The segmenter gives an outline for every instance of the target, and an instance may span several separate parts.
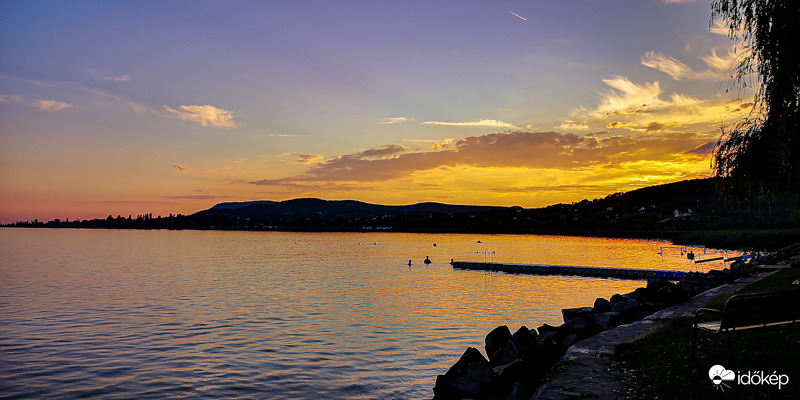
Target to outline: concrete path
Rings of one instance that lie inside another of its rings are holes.
[[[598,400],[631,399],[638,398],[636,385],[631,371],[625,370],[620,364],[613,361],[612,357],[619,344],[633,341],[662,326],[670,319],[686,314],[693,314],[697,309],[702,307],[712,298],[720,294],[731,293],[766,275],[739,279],[735,282],[716,287],[698,295],[684,302],[670,307],[653,314],[640,321],[614,328],[578,342],[569,348],[561,360],[553,377],[538,389],[531,400],[568,400],[589,399]]]

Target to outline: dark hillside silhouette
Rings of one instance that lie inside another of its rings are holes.
[[[614,193],[603,198],[537,208],[476,206],[424,203],[402,206],[379,205],[350,200],[334,201],[306,198],[278,202],[264,201],[223,203],[188,216],[180,215],[154,218],[152,214],[91,220],[20,221],[6,226],[65,228],[273,230],[294,231],[385,231],[406,232],[551,234],[674,239],[687,232],[704,232],[718,230],[760,230],[793,229],[796,237],[800,231],[800,211],[790,203],[777,201],[765,202],[754,199],[732,203],[723,201],[717,191],[720,177],[684,181],[644,188],[625,193]],[[768,241],[771,246],[792,239],[781,232],[778,238],[773,233]]]

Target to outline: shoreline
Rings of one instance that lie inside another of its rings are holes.
[[[438,375],[434,389],[434,400],[471,398],[524,400],[537,399],[557,400],[589,397],[606,399],[623,398],[636,388],[628,372],[613,370],[610,356],[615,354],[618,345],[632,341],[653,331],[672,319],[696,310],[718,295],[735,291],[763,277],[744,269],[775,262],[776,254],[788,253],[778,261],[785,262],[800,252],[800,243],[755,259],[746,265],[741,261],[732,264],[730,269],[705,273],[691,273],[676,284],[648,279],[647,286],[624,295],[615,294],[610,301],[599,297],[593,306],[561,309],[565,323],[557,327],[545,324],[534,330],[523,326],[512,335],[507,326],[499,326],[485,337],[487,358],[478,349],[470,347],[444,375]]]
[[[657,240],[669,241],[677,245],[703,245],[707,247],[721,249],[755,249],[776,250],[800,241],[800,228],[750,229],[726,229],[712,230],[704,229],[675,231],[633,230],[628,231],[591,229],[585,230],[539,230],[535,231],[509,230],[465,230],[443,229],[318,229],[283,227],[265,228],[175,226],[84,226],[78,221],[55,224],[42,223],[21,225],[16,223],[0,225],[0,228],[59,229],[132,230],[167,230],[218,231],[328,233],[405,233],[428,234],[469,234],[500,235],[563,236],[626,239]]]

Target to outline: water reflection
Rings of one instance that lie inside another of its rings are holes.
[[[482,346],[484,335],[497,325],[536,327],[544,323],[560,324],[560,308],[590,305],[596,297],[631,291],[642,282],[605,279],[511,275],[451,269],[449,260],[483,261],[485,251],[494,251],[499,261],[532,263],[691,270],[694,266],[683,258],[668,259],[665,266],[657,252],[664,242],[611,239],[500,235],[456,235],[162,231],[49,230],[0,229],[0,360],[0,393],[30,397],[73,397],[199,398],[430,398],[435,376],[445,371],[468,346]],[[433,261],[429,266],[422,263],[427,255]]]

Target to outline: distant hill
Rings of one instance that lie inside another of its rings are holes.
[[[260,201],[256,202],[226,203],[218,204],[209,209],[195,213],[191,217],[222,217],[232,219],[247,219],[266,221],[284,221],[309,220],[327,221],[339,219],[344,219],[403,216],[407,215],[437,213],[454,213],[477,212],[509,208],[505,207],[452,205],[430,202],[399,206],[391,206],[374,204],[351,200],[325,200],[314,198],[301,198],[278,202]]]
[[[220,209],[237,209],[253,205],[270,205],[278,202],[272,201],[262,200],[260,201],[256,201],[234,202],[225,202],[214,205],[211,209],[219,210]]]
[[[260,230],[346,232],[375,230],[401,232],[452,233],[494,233],[602,236],[608,237],[667,238],[684,243],[728,247],[760,244],[773,249],[800,240],[800,208],[796,202],[780,201],[766,202],[754,199],[731,202],[722,201],[716,189],[718,178],[683,181],[643,188],[624,193],[613,193],[602,198],[536,208],[454,205],[428,202],[402,206],[380,205],[351,200],[332,201],[313,198],[304,198],[277,202],[268,200],[222,203],[188,216],[171,214],[167,217],[144,215],[88,220],[20,221],[6,226],[55,228]]]
[[[613,193],[603,198],[537,208],[454,205],[428,202],[402,206],[380,205],[351,200],[332,201],[313,198],[305,198],[276,202],[262,201],[258,202],[224,203],[188,216],[193,226],[232,229],[272,229],[338,231],[374,229],[389,229],[395,231],[422,232],[540,233],[563,234],[591,234],[605,236],[671,236],[671,232],[714,229],[771,228],[792,228],[797,226],[798,210],[784,203],[762,203],[754,200],[731,203],[723,201],[716,190],[717,178],[689,180],[643,188],[624,193]]]

